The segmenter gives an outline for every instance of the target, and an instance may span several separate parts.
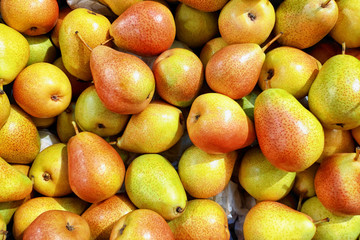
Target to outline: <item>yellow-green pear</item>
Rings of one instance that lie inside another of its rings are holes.
[[[29,59],[26,65],[30,65],[34,63],[41,62],[46,62],[50,63],[54,61],[56,59],[57,55],[57,50],[55,46],[53,44],[49,36],[47,35],[39,35],[35,36],[25,36],[29,44],[30,48],[30,52]]]
[[[100,0],[98,1],[109,7],[115,14],[119,16],[120,15],[128,8],[132,5],[138,2],[142,1],[144,0]]]
[[[199,57],[203,64],[204,68],[206,68],[206,66],[210,58],[218,51],[224,47],[228,45],[222,37],[218,37],[214,38],[205,43],[205,45],[203,46],[199,55]]]
[[[315,236],[312,238],[315,240],[327,240],[350,239],[355,239],[359,236],[360,232],[360,215],[348,216],[341,216],[335,215],[331,212],[325,208],[316,196],[315,196],[305,201],[302,206],[301,211],[314,219],[320,219],[329,218],[329,222],[324,222],[317,225]]]
[[[249,194],[259,201],[267,200],[271,200],[276,201],[284,197],[289,193],[293,186],[295,180],[296,172],[288,172],[280,169],[272,165],[262,153],[259,147],[253,147],[246,152],[241,161],[240,165],[238,178],[241,185]]]
[[[75,120],[78,125],[83,131],[87,131],[92,132],[102,137],[112,136],[116,135],[122,131],[125,127],[129,118],[129,115],[121,114],[113,112],[106,108],[100,99],[97,93],[94,84],[83,91],[78,98],[76,102],[75,109]]]
[[[9,118],[0,130],[0,157],[4,158],[7,162],[12,163],[27,164],[32,162],[40,151],[40,139],[38,131],[35,125],[28,114],[25,113],[22,109],[15,105],[11,105],[11,108]]]
[[[30,169],[29,173],[29,177],[33,180],[34,184],[34,188],[36,191],[44,196],[53,197],[60,197],[65,196],[72,193],[69,183],[68,170],[68,162],[66,144],[62,143],[57,143],[46,148],[39,153],[33,162]]]
[[[137,208],[146,208],[154,211],[158,213],[167,220],[171,220],[178,217],[183,213],[186,206],[187,198],[186,193],[176,170],[167,159],[158,154],[144,154],[134,159],[127,169],[125,177],[125,189],[130,199]]]
[[[228,184],[230,180],[238,154],[235,150],[228,153],[220,154],[209,154],[194,145],[186,149],[179,160],[178,171],[181,181],[186,191],[192,196],[196,198],[209,198],[214,196],[223,191]]]
[[[7,232],[8,234],[7,228],[7,224],[4,219],[0,216],[0,237],[2,240],[6,240],[7,238]]]
[[[1,51],[0,58],[0,79],[4,80],[3,84],[6,85],[12,82],[20,72],[26,65],[28,61],[30,52],[29,44],[24,36],[17,31],[10,27],[0,22],[0,46]]]
[[[121,149],[132,152],[139,153],[160,153],[174,146],[180,139],[184,131],[185,125],[182,112],[179,108],[173,106],[160,100],[157,100],[152,102],[140,113],[132,115],[124,131],[123,135],[117,139],[117,146]]]
[[[68,141],[71,137],[76,135],[75,129],[74,128],[71,121],[75,121],[75,102],[71,102],[67,109],[63,112],[57,116],[57,120],[56,127],[57,134],[61,142],[65,143],[69,142]]]
[[[61,24],[59,32],[59,44],[63,62],[65,67],[69,73],[78,78],[85,81],[90,81],[92,77],[89,64],[91,51],[81,40],[82,38],[90,48],[94,48],[109,39],[110,39],[109,30],[111,24],[109,20],[104,16],[84,8],[77,8],[66,15]]]
[[[29,200],[29,196],[23,199],[15,201],[3,202],[0,203],[0,216],[2,217],[6,224],[9,224],[12,219],[13,216],[18,207],[20,207],[25,201]]]
[[[10,102],[8,97],[6,93],[3,89],[3,81],[4,80],[0,79],[0,107],[1,105],[0,112],[0,130],[3,125],[4,125],[8,118],[10,114]]]

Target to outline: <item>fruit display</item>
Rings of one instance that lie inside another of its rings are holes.
[[[360,2],[355,0],[0,0],[0,186],[0,240],[62,239],[99,240],[147,239],[170,240],[312,240],[360,240]]]

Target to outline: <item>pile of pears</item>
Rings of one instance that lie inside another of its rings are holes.
[[[216,239],[275,240],[284,239],[360,239],[360,23],[360,1],[353,0],[93,0],[84,5],[62,0],[0,0],[0,186],[0,239],[120,239]],[[238,200],[249,197],[255,201],[250,207],[239,201],[232,208],[242,207],[246,214],[233,219],[226,204],[234,199],[214,200],[229,187],[230,182],[237,186]]]

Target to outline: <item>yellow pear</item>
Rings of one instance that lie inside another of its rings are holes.
[[[57,134],[61,142],[66,143],[67,143],[70,138],[76,134],[75,130],[72,124],[72,121],[75,121],[75,102],[72,102],[65,111],[58,115],[57,117],[57,121],[56,126]]]
[[[109,7],[115,14],[119,16],[120,15],[128,8],[132,5],[138,2],[142,1],[144,0],[98,0],[102,3]]]
[[[2,240],[6,240],[7,238],[7,224],[1,216],[0,217],[0,239]]]
[[[4,80],[0,79],[0,107],[1,105],[0,112],[0,130],[3,125],[4,125],[8,118],[10,114],[10,102],[7,95],[3,89],[3,81]]]

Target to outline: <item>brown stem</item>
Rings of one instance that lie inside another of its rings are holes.
[[[281,32],[278,34],[271,40],[263,47],[262,46],[262,51],[265,52],[268,47],[279,38],[282,36],[283,32]]]
[[[116,145],[117,143],[117,141],[113,141],[108,143],[111,145]]]
[[[322,6],[320,7],[324,8],[329,4],[331,0],[328,0],[320,5]]]
[[[344,41],[342,44],[342,55],[345,55],[346,45],[346,44]]]
[[[115,38],[111,37],[110,38],[101,43],[100,45],[104,45],[113,40]]]
[[[4,79],[0,78],[0,95],[5,94],[5,92],[3,90],[3,85]]]
[[[77,126],[75,121],[72,121],[72,124],[75,130],[76,135],[79,134],[79,130]]]
[[[268,89],[272,88],[271,87],[271,80],[269,79],[270,80],[266,79],[264,80],[265,86],[265,90]]]
[[[299,196],[298,205],[297,206],[297,210],[300,211],[302,206],[302,202],[304,198],[304,194],[305,196],[306,192],[301,192]]]
[[[359,159],[360,152],[360,148],[358,145],[356,148],[356,155],[354,159],[356,161],[360,160]]]
[[[326,218],[312,222],[315,224],[313,225],[317,225],[324,222],[329,222],[330,221],[329,217],[326,217]]]
[[[75,33],[84,45],[91,51],[92,51],[92,49],[86,42],[82,37],[80,33],[78,32],[80,31],[75,31]]]

